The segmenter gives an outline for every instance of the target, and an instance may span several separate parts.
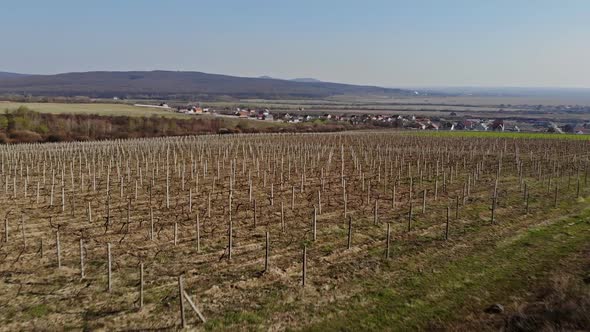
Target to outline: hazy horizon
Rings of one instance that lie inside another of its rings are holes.
[[[2,71],[36,74],[91,71],[178,70],[250,77],[269,76],[284,79],[307,77],[333,82],[391,87],[479,87],[590,88],[590,46],[586,41],[590,23],[586,18],[590,10],[590,2],[579,0],[568,1],[568,6],[552,1],[495,1],[491,3],[476,3],[464,0],[403,2],[399,1],[325,1],[318,3],[309,0],[285,3],[261,0],[246,3],[235,1],[132,1],[120,2],[111,0],[81,2],[69,0],[45,1],[26,0],[8,2],[0,17],[0,29],[11,32],[3,38],[8,51],[2,52]]]
[[[467,85],[409,85],[383,86],[369,83],[365,84],[361,84],[354,82],[337,82],[318,79],[315,77],[273,77],[269,75],[243,76],[228,74],[211,73],[198,70],[188,70],[152,69],[147,69],[145,70],[97,70],[87,71],[88,72],[111,72],[156,71],[168,71],[191,72],[200,72],[208,74],[215,74],[239,77],[256,78],[263,78],[284,80],[313,79],[322,82],[337,83],[357,85],[370,85],[379,86],[384,88],[413,89],[430,89],[434,90],[439,89],[443,90],[446,89],[472,89],[477,90],[484,89],[499,89],[532,90],[538,89],[539,90],[590,90],[590,87],[536,86],[519,86]],[[51,75],[75,73],[85,73],[86,71],[74,72],[59,72],[42,74],[17,72],[0,69],[0,73],[4,73],[28,75]]]

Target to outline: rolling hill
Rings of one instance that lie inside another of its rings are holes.
[[[313,78],[294,78],[296,79],[292,79],[290,80],[296,82],[313,83],[319,83],[323,82],[323,81]]]
[[[375,95],[386,96],[409,95],[409,91],[397,89],[323,82],[300,82],[268,78],[257,78],[239,77],[198,72],[172,71],[145,71],[113,72],[101,71],[99,72],[90,72],[68,73],[52,75],[34,75],[0,78],[0,94],[16,93],[20,94],[24,93],[47,96],[82,96],[107,98],[116,96],[134,98],[175,98],[186,96],[203,98],[217,98],[223,96],[229,96],[235,98],[266,98],[270,99],[289,98],[323,98],[336,95]]]
[[[29,75],[23,74],[7,72],[4,72],[0,71],[0,81],[1,79],[16,78],[25,77]]]

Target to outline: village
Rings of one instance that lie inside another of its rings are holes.
[[[297,124],[298,123],[347,123],[351,125],[406,129],[411,130],[429,130],[462,131],[539,132],[546,132],[562,134],[568,133],[573,134],[590,134],[590,122],[570,124],[538,119],[534,120],[522,119],[505,119],[499,118],[491,119],[466,117],[458,115],[453,111],[439,117],[430,117],[415,115],[383,114],[375,114],[365,113],[361,114],[347,113],[337,114],[311,110],[300,109],[293,111],[282,110],[273,112],[267,108],[260,109],[244,108],[238,108],[231,110],[224,110],[218,111],[209,107],[193,106],[177,107],[177,112],[189,115],[209,114],[214,115],[261,121],[272,121]],[[169,107],[165,103],[159,107]]]

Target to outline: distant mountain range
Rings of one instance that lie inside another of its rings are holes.
[[[392,96],[411,95],[410,91],[398,89],[324,82],[308,78],[301,78],[293,80],[284,80],[267,77],[257,78],[239,77],[198,72],[174,71],[140,71],[118,72],[99,71],[91,72],[66,73],[53,75],[24,75],[8,73],[0,73],[0,94],[27,94],[47,96],[85,96],[97,98],[123,97],[134,98],[164,98],[197,97],[202,99],[223,97],[244,98],[265,98],[269,99],[290,98],[323,98],[336,95],[367,95]]]
[[[296,78],[287,80],[295,82],[314,83],[322,83],[323,81],[313,78]],[[268,79],[280,79],[269,76],[264,75],[257,78]]]
[[[1,79],[10,78],[16,78],[28,76],[29,75],[16,73],[4,72],[0,71],[0,81]]]

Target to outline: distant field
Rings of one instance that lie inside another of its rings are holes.
[[[354,110],[424,110],[450,110],[481,111],[497,111],[500,107],[500,102],[484,104],[477,102],[470,103],[468,100],[449,100],[442,98],[367,98],[363,98],[359,97],[355,98],[346,96],[339,99],[311,100],[275,100],[253,99],[246,99],[239,101],[245,105],[264,105],[271,108],[292,109],[297,109],[301,107],[308,109]],[[517,111],[522,109],[517,107],[503,107],[503,109],[508,111],[512,110]],[[214,104],[221,106],[235,105],[235,103],[222,102]]]
[[[544,105],[548,106],[565,105],[590,105],[590,97],[567,98],[563,97],[539,96],[491,96],[487,97],[483,96],[401,96],[391,97],[369,96],[336,96],[324,99],[311,99],[305,100],[289,99],[279,100],[257,99],[244,99],[243,102],[262,103],[268,103],[302,105],[348,105],[352,104],[361,105],[422,105],[455,106],[460,105],[465,106],[489,108],[495,109],[504,103],[504,109],[508,109],[522,105]]]
[[[8,102],[0,102],[0,111],[8,109],[15,109],[21,106],[25,106],[35,111],[43,113],[62,114],[72,113],[75,114],[93,114],[107,116],[155,116],[153,115],[169,117],[187,117],[186,115],[178,114],[170,111],[146,108],[123,104],[102,104],[98,103],[86,104],[43,103],[30,103]]]
[[[336,96],[329,99],[337,102],[378,103],[428,104],[443,105],[461,105],[484,106],[490,106],[495,107],[501,104],[508,105],[545,105],[549,106],[564,105],[590,105],[590,96],[563,97],[549,96],[427,96],[421,95],[419,96],[379,97],[375,96],[367,97]]]

